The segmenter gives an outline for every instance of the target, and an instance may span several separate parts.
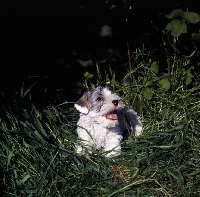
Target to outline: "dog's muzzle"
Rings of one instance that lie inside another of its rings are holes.
[[[117,110],[112,110],[114,111],[111,111],[108,113],[102,116],[105,117],[106,119],[113,120],[118,120]],[[115,107],[117,107],[119,102],[118,100],[113,100],[112,103],[113,103]]]

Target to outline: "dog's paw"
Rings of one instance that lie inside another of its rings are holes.
[[[141,136],[143,134],[143,130],[142,126],[136,125],[134,131],[135,129],[135,136]]]
[[[108,153],[104,156],[108,159],[113,159],[121,155],[119,152],[116,152],[112,151],[111,153]]]

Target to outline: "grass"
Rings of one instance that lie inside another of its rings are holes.
[[[121,95],[125,103],[134,108],[141,114],[144,127],[144,134],[140,137],[132,136],[123,143],[122,155],[114,160],[105,159],[100,152],[96,151],[89,157],[77,155],[74,148],[77,138],[75,130],[78,117],[78,113],[73,107],[73,103],[67,103],[63,105],[47,107],[43,110],[39,110],[30,103],[22,105],[17,101],[8,103],[6,95],[1,94],[1,105],[0,128],[1,132],[0,149],[0,162],[1,196],[18,196],[22,197],[43,196],[53,197],[95,196],[107,197],[116,196],[167,196],[200,196],[200,190],[200,107],[198,77],[193,74],[190,83],[186,83],[187,77],[187,70],[191,67],[183,66],[186,61],[174,58],[171,65],[172,70],[170,74],[159,73],[157,63],[144,56],[144,52],[139,51],[134,61],[134,68],[132,73],[128,73],[120,82],[116,81],[115,74],[112,70],[106,77],[104,83],[111,83],[117,93]],[[128,84],[130,74],[133,75],[134,84]],[[101,75],[98,79],[104,79]],[[95,85],[99,84],[98,80]]]

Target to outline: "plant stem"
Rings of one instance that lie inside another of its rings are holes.
[[[129,68],[130,74],[132,70],[131,56],[129,44],[129,40],[128,37],[129,39],[128,32],[128,15],[126,18],[126,34],[127,46],[127,50],[128,60]],[[133,79],[131,74],[130,75],[130,83],[132,84],[133,83]],[[128,11],[130,11],[132,7],[133,6],[128,6]]]

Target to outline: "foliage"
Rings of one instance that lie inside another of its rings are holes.
[[[166,29],[167,30],[171,32],[172,36],[177,37],[181,35],[183,33],[187,33],[187,27],[186,22],[194,24],[198,23],[200,20],[200,15],[194,12],[185,12],[182,10],[172,10],[170,13],[166,14],[166,18],[172,19],[172,21],[167,24]]]
[[[200,17],[199,14],[198,14],[194,12],[185,12],[182,10],[172,10],[170,13],[166,14],[166,17],[170,19],[172,19],[179,18],[180,20],[187,21],[190,23],[196,24],[196,23],[200,21]]]
[[[147,52],[147,48],[138,49],[133,54],[134,70],[128,73],[122,79],[117,81],[115,71],[110,68],[109,72],[100,70],[100,65],[96,65],[95,79],[86,76],[85,87],[90,88],[94,86],[108,84],[112,86],[117,93],[121,95],[125,103],[140,112],[144,126],[144,135],[138,138],[132,136],[123,142],[122,155],[114,160],[108,160],[103,157],[101,152],[96,151],[89,157],[76,155],[75,148],[77,137],[75,131],[78,114],[70,103],[64,103],[60,105],[48,107],[41,111],[37,109],[29,102],[25,105],[16,104],[13,112],[12,102],[8,102],[7,97],[2,93],[1,100],[1,139],[0,143],[1,167],[1,184],[2,196],[151,196],[197,196],[200,191],[199,182],[200,167],[199,118],[199,110],[200,110],[198,77],[192,69],[190,59],[178,55],[170,57],[170,73],[162,72],[159,63],[154,59],[151,51]],[[19,97],[23,103],[31,90],[31,88],[25,91],[22,86]],[[134,83],[130,83],[130,75],[133,76]]]
[[[87,90],[99,85],[110,85],[116,93],[120,95],[125,103],[140,114],[144,127],[144,134],[140,137],[131,136],[123,142],[122,155],[112,160],[105,159],[100,151],[95,151],[89,156],[81,156],[76,153],[76,145],[77,137],[75,132],[78,113],[73,107],[73,103],[67,102],[57,105],[48,106],[44,109],[39,109],[34,106],[31,100],[31,91],[35,83],[28,88],[23,84],[21,90],[14,95],[6,95],[2,92],[0,99],[0,154],[1,158],[0,165],[1,196],[18,196],[22,197],[29,196],[100,196],[127,196],[198,196],[200,192],[200,129],[199,73],[196,66],[199,62],[195,60],[199,55],[199,50],[195,46],[193,51],[188,55],[183,54],[180,46],[182,34],[187,32],[188,23],[196,24],[199,20],[199,15],[193,12],[185,12],[181,10],[174,10],[165,16],[171,20],[158,38],[159,48],[148,47],[143,39],[132,54],[132,71],[128,70],[127,58],[119,49],[120,44],[116,47],[108,44],[112,38],[116,42],[116,30],[111,24],[97,24],[99,30],[98,35],[91,33],[94,46],[98,45],[98,51],[96,55],[91,44],[89,49],[84,51],[87,58],[82,58],[83,53],[76,56],[75,61],[82,69],[82,75],[84,82],[78,81],[78,94],[83,88]],[[160,48],[164,51],[163,58],[166,65],[163,66],[158,56]],[[192,33],[193,38],[198,41],[198,33]],[[73,70],[73,63],[69,62],[68,70]],[[111,3],[110,10],[118,6]],[[121,1],[127,6],[130,1]]]

